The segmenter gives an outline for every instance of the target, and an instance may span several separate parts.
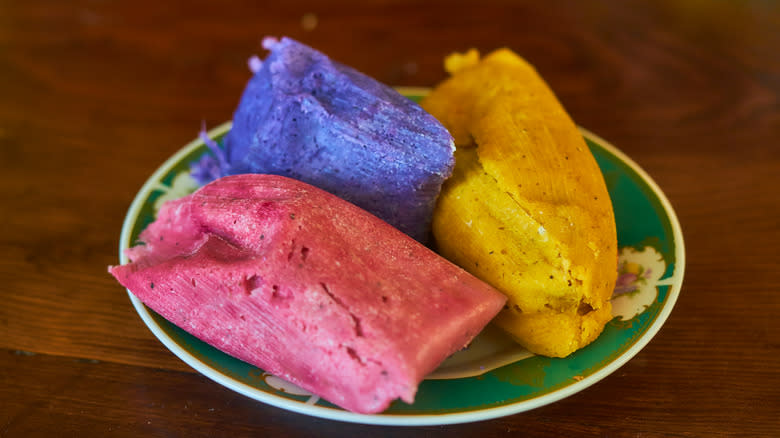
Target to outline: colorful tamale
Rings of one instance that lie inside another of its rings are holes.
[[[445,64],[452,76],[440,85],[422,102],[422,106],[440,120],[453,135],[456,145],[456,166],[452,177],[446,181],[434,212],[433,231],[440,253],[506,294],[509,302],[495,321],[530,351],[549,356],[564,357],[594,340],[611,317],[610,299],[616,278],[617,249],[615,219],[604,179],[580,132],[551,90],[531,65],[508,49],[500,49],[480,60],[476,51],[449,57]]]

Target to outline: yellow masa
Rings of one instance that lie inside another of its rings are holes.
[[[444,64],[452,76],[437,87],[421,104],[452,132],[456,146],[456,166],[452,177],[445,183],[434,214],[433,230],[440,253],[507,295],[509,303],[494,321],[530,351],[547,356],[564,357],[593,341],[611,317],[610,297],[616,280],[617,249],[615,220],[610,199],[600,170],[577,128],[551,90],[531,65],[508,49],[500,49],[481,59],[475,50],[449,56]]]

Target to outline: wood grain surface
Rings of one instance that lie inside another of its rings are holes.
[[[768,1],[477,1],[293,1],[268,3],[249,1],[0,1],[0,437],[63,436],[192,437],[201,436],[314,436],[435,437],[468,436],[780,436],[780,54],[780,3]],[[119,234],[125,213],[136,192],[158,165],[195,137],[203,121],[211,127],[230,119],[249,74],[245,61],[251,54],[264,54],[259,42],[264,35],[289,35],[388,84],[430,86],[443,79],[442,57],[457,49],[510,47],[535,64],[577,123],[604,137],[639,163],[663,189],[680,217],[687,251],[687,269],[679,302],[661,332],[633,360],[591,388],[548,406],[503,418],[461,425],[411,428],[367,426],[323,420],[289,412],[240,396],[193,371],[156,340],[132,309],[125,290],[107,274],[106,266],[117,263]]]

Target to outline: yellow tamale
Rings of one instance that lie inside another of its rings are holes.
[[[508,304],[494,321],[533,353],[562,358],[595,340],[611,317],[610,300],[617,274],[616,226],[611,203],[603,177],[580,132],[552,91],[531,65],[508,49],[500,49],[481,59],[476,51],[452,55],[444,63],[451,76],[434,89],[422,102],[422,106],[441,121],[452,133],[457,146],[454,175],[445,183],[434,213],[433,231],[440,254],[508,295]]]

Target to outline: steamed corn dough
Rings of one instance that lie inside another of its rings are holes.
[[[454,175],[446,182],[434,213],[433,230],[439,250],[445,256],[506,294],[509,302],[494,321],[534,354],[563,357],[595,340],[611,317],[610,299],[616,278],[616,227],[610,199],[601,173],[580,133],[552,92],[531,66],[511,51],[503,48],[480,60],[476,51],[449,57],[444,65],[453,76],[442,83],[423,101],[422,106],[440,120],[453,134],[457,148]]]

